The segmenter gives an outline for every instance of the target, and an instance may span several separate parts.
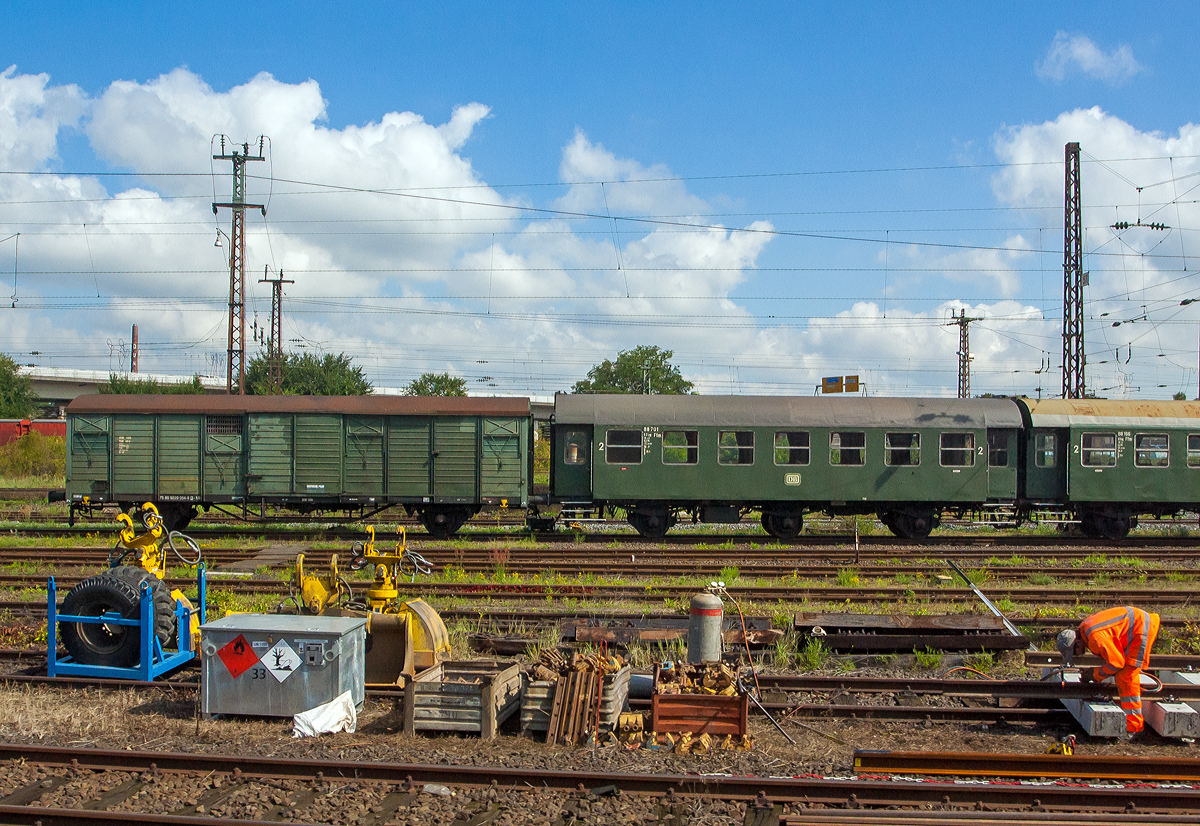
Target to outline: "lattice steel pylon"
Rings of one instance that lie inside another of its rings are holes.
[[[227,393],[245,394],[245,320],[244,316],[245,266],[244,212],[246,208],[257,208],[265,217],[266,211],[265,205],[245,203],[245,165],[246,161],[263,161],[264,136],[259,137],[259,150],[257,156],[250,156],[247,142],[241,145],[241,151],[235,146],[229,155],[225,150],[227,136],[220,135],[221,153],[212,155],[213,159],[231,161],[233,165],[232,197],[230,202],[215,202],[211,205],[215,216],[220,208],[230,208],[232,212],[230,239],[230,271],[229,320],[227,362]]]
[[[958,353],[959,358],[958,375],[958,398],[971,398],[970,375],[969,326],[971,322],[981,319],[966,316],[964,307],[958,317],[954,317],[952,322],[960,327],[960,341]]]
[[[1064,274],[1062,394],[1064,399],[1085,398],[1085,370],[1083,296],[1084,273],[1082,267],[1083,251],[1080,176],[1080,143],[1073,142],[1065,144]]]
[[[276,396],[282,394],[282,366],[283,362],[282,337],[282,291],[283,284],[292,284],[293,280],[284,279],[282,269],[278,274],[278,278],[268,278],[266,269],[264,266],[264,278],[258,283],[270,283],[272,287],[271,320],[271,332],[267,342],[269,383],[272,391]]]

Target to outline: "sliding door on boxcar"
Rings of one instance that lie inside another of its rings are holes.
[[[146,500],[154,497],[154,448],[155,416],[140,415],[136,416],[114,416],[112,420],[113,434],[113,454],[112,458],[113,476],[112,497],[119,500]]]
[[[344,493],[349,496],[375,497],[383,495],[384,467],[384,417],[346,416],[345,424]]]
[[[456,503],[474,503],[477,498],[476,472],[477,456],[477,418],[459,417],[439,417],[434,421],[433,460],[433,494],[435,502]]]
[[[201,493],[202,424],[200,415],[159,415],[158,420],[158,490],[160,497],[180,497],[199,498]]]
[[[293,493],[293,416],[289,414],[250,414],[249,419],[249,452],[247,482],[248,495],[262,497],[287,496]]]

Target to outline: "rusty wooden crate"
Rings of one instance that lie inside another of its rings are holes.
[[[553,709],[556,686],[556,681],[531,681],[526,685],[521,702],[521,735],[527,735],[534,732],[543,733],[547,731]],[[620,713],[624,710],[628,696],[631,667],[625,666],[614,674],[605,675],[600,704],[601,730],[610,731],[615,729]]]
[[[651,730],[660,733],[675,733],[690,732],[696,735],[706,733],[713,736],[733,735],[739,737],[748,733],[748,697],[744,695],[727,696],[700,694],[653,694],[652,699],[652,711]]]
[[[523,676],[518,663],[511,661],[489,660],[451,661],[440,663],[406,681],[404,692],[404,730],[408,732],[431,731],[453,731],[479,734],[484,740],[495,737],[499,726],[519,709]]]

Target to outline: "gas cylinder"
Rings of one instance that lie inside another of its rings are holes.
[[[705,592],[696,595],[692,598],[690,604],[688,634],[688,661],[692,663],[720,661],[722,650],[723,602],[714,594]]]

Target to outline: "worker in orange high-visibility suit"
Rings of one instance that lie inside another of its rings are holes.
[[[1081,670],[1081,679],[1085,682],[1114,677],[1118,688],[1120,705],[1126,715],[1127,733],[1139,733],[1144,727],[1141,703],[1141,670],[1148,666],[1149,656],[1160,625],[1159,615],[1133,607],[1122,606],[1101,611],[1085,619],[1078,628],[1078,632],[1067,630],[1058,635],[1057,646],[1063,655],[1064,666],[1071,666],[1075,657],[1089,650],[1104,661],[1103,665],[1091,670]]]

